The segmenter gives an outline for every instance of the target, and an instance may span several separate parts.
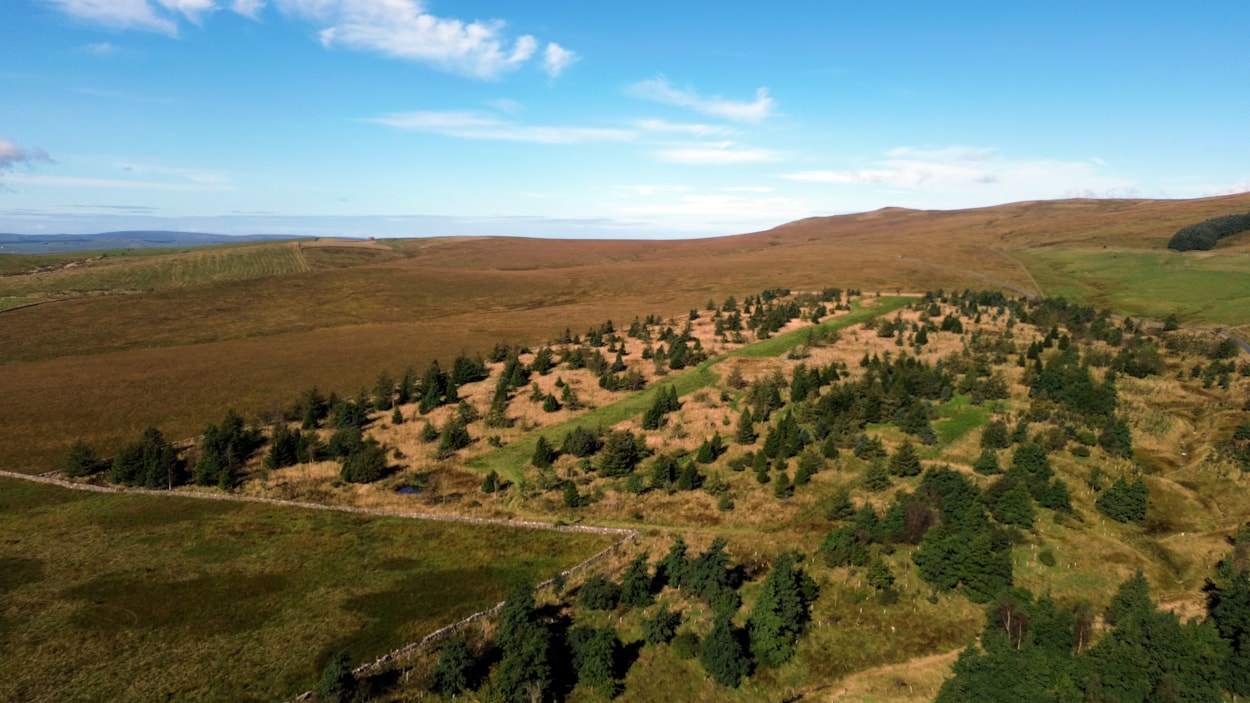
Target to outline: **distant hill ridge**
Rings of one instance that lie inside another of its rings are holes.
[[[109,249],[177,247],[218,244],[257,242],[306,238],[300,235],[285,234],[265,235],[228,235],[194,232],[164,231],[115,231],[93,234],[39,234],[35,235],[0,233],[0,253],[54,253]]]

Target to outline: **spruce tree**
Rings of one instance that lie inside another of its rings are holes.
[[[711,631],[703,642],[700,652],[700,660],[704,667],[717,683],[736,689],[740,685],[741,679],[750,673],[751,666],[729,618],[722,616],[717,618]]]
[[[556,455],[554,449],[545,437],[540,435],[536,443],[534,451],[531,458],[531,462],[535,467],[542,468],[546,468],[551,467]]]
[[[894,475],[902,477],[909,477],[918,476],[922,470],[921,463],[913,445],[908,441],[904,441],[891,457],[889,464],[889,472]]]
[[[816,586],[814,581],[796,566],[794,554],[788,553],[778,557],[764,583],[747,623],[751,651],[759,665],[775,668],[787,660],[794,654],[794,645],[810,619],[810,604],[816,595]]]
[[[755,443],[758,437],[753,426],[753,419],[749,408],[745,406],[739,418],[737,430],[735,434],[735,440],[738,444],[745,445],[751,445]]]
[[[434,679],[433,690],[444,697],[452,697],[470,688],[470,678],[474,662],[464,637],[454,637],[443,648],[433,672]]]
[[[654,600],[652,592],[653,580],[648,568],[648,556],[645,552],[633,559],[622,576],[620,601],[631,607],[645,607],[651,604]]]
[[[95,452],[84,440],[79,439],[74,442],[61,466],[61,471],[66,475],[72,477],[80,477],[89,475],[97,472],[103,468],[103,464]]]

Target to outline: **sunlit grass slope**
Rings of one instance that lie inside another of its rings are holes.
[[[86,493],[0,478],[0,642],[0,701],[151,700],[282,701],[312,687],[329,653],[347,648],[357,662],[369,660],[502,599],[519,580],[538,582],[606,547],[611,537],[374,517],[342,513],[182,498]]]

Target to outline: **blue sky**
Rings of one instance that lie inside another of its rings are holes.
[[[0,10],[0,232],[39,233],[147,229],[360,236],[483,234],[577,237],[701,236],[758,231],[793,219],[895,206],[946,209],[1061,197],[1198,197],[1250,190],[1250,3],[1244,2],[778,2],[517,2],[412,0],[4,0]]]

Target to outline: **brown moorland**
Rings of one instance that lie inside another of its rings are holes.
[[[225,264],[233,273],[174,277],[127,274],[146,283],[13,310],[0,314],[0,420],[7,432],[0,450],[0,466],[31,473],[51,469],[76,437],[84,438],[107,453],[151,424],[173,437],[194,435],[230,407],[262,419],[312,385],[346,394],[369,385],[383,368],[394,374],[463,352],[485,351],[498,340],[532,344],[611,319],[619,323],[652,312],[668,318],[730,295],[744,295],[777,285],[801,290],[837,286],[879,291],[1000,287],[1017,292],[1039,293],[1038,283],[1015,252],[1057,248],[1162,250],[1170,234],[1187,223],[1250,209],[1250,194],[1188,201],[1078,200],[1020,203],[962,211],[917,211],[889,208],[869,213],[803,220],[756,234],[688,241],[609,241],[472,238],[284,244],[268,247],[286,263],[269,272],[267,263]],[[57,276],[64,291],[97,274],[103,262],[87,262]],[[178,266],[178,257],[204,256],[193,251],[148,257],[129,266]],[[21,273],[4,277],[6,296],[22,298]],[[1244,257],[1243,237],[1229,243],[1228,255]],[[41,284],[40,296],[56,298],[56,286]]]

